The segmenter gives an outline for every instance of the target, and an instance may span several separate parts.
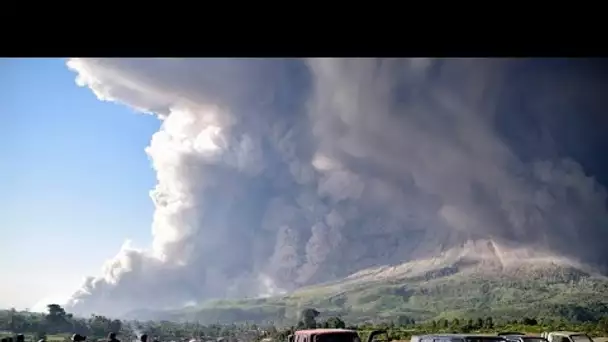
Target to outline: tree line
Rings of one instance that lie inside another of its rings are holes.
[[[557,330],[569,330],[586,332],[593,336],[608,336],[608,315],[597,321],[579,322],[569,322],[564,319],[547,319],[532,317],[524,317],[519,320],[503,320],[490,317],[441,319],[419,322],[405,315],[375,323],[348,324],[339,317],[324,317],[318,310],[311,308],[302,310],[299,321],[293,326],[286,327],[276,326],[273,322],[257,325],[252,323],[224,325],[220,324],[201,324],[197,322],[189,322],[118,320],[100,315],[92,315],[87,318],[76,317],[57,304],[49,304],[46,313],[19,312],[13,309],[0,312],[0,331],[4,331],[4,335],[22,333],[27,335],[29,340],[37,341],[49,335],[59,335],[68,338],[72,333],[88,336],[88,341],[103,338],[111,332],[117,333],[125,341],[135,340],[141,332],[156,337],[161,341],[198,339],[205,341],[221,338],[232,340],[256,341],[268,337],[278,341],[286,341],[287,336],[295,330],[310,328],[348,328],[360,331],[364,341],[366,332],[378,329],[387,329],[390,340],[407,340],[414,334],[437,333],[459,333],[513,331],[538,332]]]
[[[0,330],[15,333],[27,333],[31,334],[33,339],[37,340],[45,338],[46,334],[77,333],[82,335],[95,336],[102,336],[112,331],[122,331],[122,321],[99,315],[93,315],[88,318],[78,318],[67,312],[59,304],[51,304],[47,306],[47,313],[43,314],[24,312],[19,312],[13,309],[0,312]]]

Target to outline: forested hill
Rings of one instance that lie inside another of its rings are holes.
[[[142,318],[226,323],[241,322],[262,322],[271,321],[289,324],[294,322],[302,308],[313,307],[330,316],[339,316],[350,322],[393,320],[399,317],[409,317],[416,320],[471,318],[482,316],[492,316],[507,319],[518,319],[527,315],[580,322],[599,319],[608,312],[608,278],[591,274],[576,268],[557,265],[539,267],[529,266],[494,272],[481,272],[477,269],[455,265],[402,277],[383,277],[373,273],[368,277],[351,277],[339,282],[305,288],[283,297],[235,300],[210,301],[200,306],[174,311],[141,311],[136,314]]]

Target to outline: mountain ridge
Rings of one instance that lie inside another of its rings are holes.
[[[407,262],[399,265],[373,267],[359,271],[339,280],[303,287],[286,295],[258,298],[210,300],[198,305],[173,310],[132,312],[126,317],[135,318],[164,319],[230,323],[242,321],[264,322],[269,320],[291,324],[296,321],[300,310],[306,307],[315,307],[325,315],[339,315],[350,321],[389,320],[399,316],[405,316],[420,320],[442,317],[466,317],[484,314],[505,317],[515,317],[534,313],[551,317],[568,317],[572,319],[587,319],[607,311],[608,307],[596,303],[608,303],[608,278],[595,270],[570,260],[549,255],[527,249],[510,249],[489,240],[476,240],[446,251],[434,258]]]

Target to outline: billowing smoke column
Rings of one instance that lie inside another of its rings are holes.
[[[77,84],[91,88],[101,100],[115,101],[158,116],[163,123],[146,150],[156,171],[159,185],[150,193],[156,207],[153,226],[153,246],[143,252],[125,246],[114,260],[108,261],[102,277],[89,279],[71,301],[73,311],[118,314],[134,309],[174,307],[212,297],[270,295],[308,284],[342,277],[367,267],[427,257],[474,239],[488,239],[506,246],[528,247],[600,267],[608,265],[608,218],[605,185],[608,180],[608,164],[603,156],[608,150],[607,75],[603,66],[584,61],[548,60],[315,59],[311,60],[253,59],[70,59],[67,66],[78,73]]]

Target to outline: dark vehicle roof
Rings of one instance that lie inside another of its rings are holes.
[[[430,334],[426,335],[420,335],[417,337],[421,339],[424,338],[436,338],[434,337],[441,338],[482,338],[500,340],[504,340],[506,339],[502,336],[493,335],[485,334]]]
[[[345,329],[307,329],[305,330],[299,330],[294,332],[294,335],[309,335],[313,334],[317,335],[322,334],[343,333],[356,333],[356,331],[355,330]]]
[[[525,333],[517,332],[501,332],[497,334],[500,336],[522,336],[526,335]]]
[[[531,340],[531,339],[535,340],[539,340],[548,341],[547,339],[540,336],[528,335],[506,335],[508,336],[504,336],[508,339],[512,339],[516,340],[520,339],[525,341],[526,340]]]

